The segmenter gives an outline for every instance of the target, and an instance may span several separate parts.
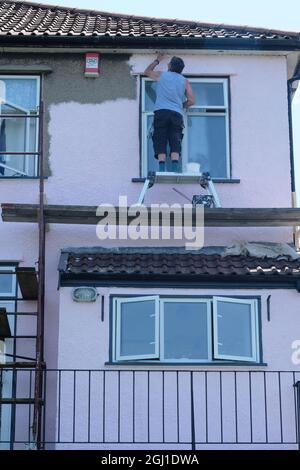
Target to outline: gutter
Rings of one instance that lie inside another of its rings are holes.
[[[296,199],[294,199],[296,192],[295,178],[294,161],[294,150],[293,133],[293,129],[292,106],[292,99],[294,91],[292,86],[294,82],[300,80],[300,74],[294,76],[287,81],[288,93],[288,111],[289,127],[290,149],[291,174],[291,187],[293,202],[293,207],[296,207]]]
[[[294,150],[293,127],[292,104],[292,99],[295,91],[293,88],[293,83],[296,81],[300,81],[300,58],[296,67],[294,76],[287,80],[288,107],[289,134],[290,154],[290,163],[291,185],[292,205],[293,209],[297,207],[296,183],[295,180],[295,161]],[[293,235],[295,245],[298,251],[300,248],[300,244],[298,227],[294,226]]]
[[[81,286],[106,287],[119,287],[126,288],[130,287],[149,288],[177,288],[192,289],[196,288],[211,289],[290,289],[294,289],[300,294],[300,279],[299,275],[285,275],[281,274],[277,275],[248,275],[187,275],[177,274],[173,275],[167,274],[131,274],[115,273],[111,274],[107,273],[101,274],[93,272],[82,272],[76,273],[72,272],[60,271],[59,276],[59,287],[74,287]]]
[[[29,36],[21,35],[11,36],[7,35],[5,36],[0,36],[0,47],[19,46],[53,47],[55,45],[63,48],[64,46],[75,47],[87,45],[91,47],[116,47],[119,49],[130,46],[131,47],[145,49],[178,47],[191,49],[218,50],[249,50],[272,51],[300,51],[300,43],[299,38],[279,39],[266,39],[208,38],[163,37],[126,37],[116,36],[112,37],[102,36]]]

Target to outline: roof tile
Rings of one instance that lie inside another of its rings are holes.
[[[211,39],[216,38],[239,39],[237,38],[266,40],[275,39],[299,39],[299,33],[273,30],[246,26],[236,26],[220,24],[212,24],[190,21],[141,17],[120,14],[63,7],[52,5],[43,5],[38,3],[7,0],[0,0],[0,36],[13,35],[23,35],[38,36],[42,34],[51,36],[72,35],[114,36],[131,37],[141,36],[146,37],[170,37],[183,38],[190,37]]]
[[[173,275],[230,276],[234,275],[239,276],[264,276],[268,275],[277,276],[295,276],[300,277],[300,259],[292,260],[287,257],[269,258],[258,258],[251,256],[226,256],[224,257],[220,254],[187,253],[177,252],[155,253],[156,250],[148,252],[109,251],[99,249],[99,251],[91,253],[78,253],[68,252],[67,263],[64,272],[75,274],[89,273],[108,274],[118,275],[122,274],[157,275]]]

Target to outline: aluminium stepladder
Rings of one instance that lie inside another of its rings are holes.
[[[192,201],[191,201],[193,205],[202,204],[206,207],[221,207],[220,200],[209,172],[201,173],[191,173],[179,174],[172,172],[149,172],[138,199],[137,205],[143,204],[147,190],[155,185],[155,183],[165,184],[169,184],[173,183],[177,184],[198,183],[208,193],[205,195],[194,195]]]

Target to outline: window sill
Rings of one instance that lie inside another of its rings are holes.
[[[214,183],[236,184],[240,183],[240,179],[236,178],[214,178],[212,179]],[[146,178],[144,177],[135,177],[137,178],[133,178],[130,180],[134,183],[141,183],[145,182]],[[174,184],[176,181],[174,176],[174,178]]]
[[[176,366],[176,367],[181,366],[197,366],[216,367],[216,366],[220,367],[224,366],[239,367],[267,367],[268,365],[267,363],[243,362],[216,362],[218,361],[212,362],[162,362],[156,361],[158,362],[142,361],[125,361],[115,362],[109,361],[104,363],[105,365],[114,366],[137,366],[139,365],[152,367],[151,366],[169,367]]]

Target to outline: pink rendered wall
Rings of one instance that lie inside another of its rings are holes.
[[[59,369],[82,369],[77,372],[75,386],[73,372],[65,373],[61,381],[60,394],[60,413],[59,428],[61,441],[71,442],[75,432],[75,440],[86,441],[88,422],[91,440],[105,440],[111,444],[100,444],[100,448],[136,449],[141,448],[164,448],[163,439],[172,442],[190,442],[191,438],[191,380],[189,371],[194,370],[193,377],[195,424],[195,437],[197,442],[214,442],[214,445],[199,445],[199,448],[212,449],[222,448],[221,442],[228,442],[223,448],[241,448],[270,449],[297,448],[291,443],[296,442],[294,392],[293,385],[300,377],[299,365],[292,363],[292,343],[299,338],[300,325],[299,306],[299,293],[293,290],[231,290],[230,295],[261,296],[261,311],[263,358],[267,365],[263,367],[252,367],[168,366],[151,367],[144,363],[139,366],[104,366],[109,359],[109,296],[126,294],[147,295],[159,294],[168,295],[229,295],[229,290],[179,289],[150,289],[98,288],[98,293],[105,296],[104,311],[104,322],[101,321],[101,303],[99,298],[95,303],[82,304],[72,301],[71,288],[63,287],[60,291],[59,350]],[[124,444],[132,441],[133,433],[136,442],[156,442],[156,445]],[[270,322],[267,318],[267,295],[271,295]],[[87,402],[89,397],[92,412],[88,421]],[[78,448],[70,443],[56,448]],[[176,449],[189,448],[186,444],[170,447]],[[73,417],[74,399],[76,408],[76,424]],[[118,438],[123,444],[113,447]],[[93,448],[93,445],[83,444],[82,448]],[[99,369],[106,369],[105,378]],[[83,369],[95,369],[90,374]],[[236,440],[244,445],[234,446]],[[283,371],[280,376],[275,371]]]
[[[206,55],[184,55],[186,74],[230,76],[231,110],[231,146],[232,176],[241,180],[240,184],[216,184],[223,207],[291,207],[286,78],[286,59],[278,56]],[[96,104],[71,101],[48,104],[50,115],[48,131],[50,138],[50,151],[49,158],[52,175],[45,183],[47,202],[51,204],[98,204],[103,202],[116,203],[119,195],[127,195],[129,203],[136,202],[142,183],[131,183],[131,177],[139,177],[139,80],[137,80],[137,99],[121,98]],[[127,293],[124,289],[98,289],[105,297],[105,322],[101,322],[101,307],[99,302],[85,306],[72,302],[70,288],[57,289],[59,250],[66,246],[91,246],[104,245],[96,237],[95,228],[90,226],[66,226],[50,225],[47,232],[46,277],[46,327],[45,342],[47,366],[55,368],[102,368],[108,359],[109,323],[108,293]],[[299,307],[299,294],[295,291],[262,291],[262,322],[264,361],[268,363],[267,370],[291,370],[296,368],[291,361],[291,343],[299,337],[300,326]],[[34,224],[5,224],[0,221],[0,261],[18,261],[25,266],[33,266],[37,259],[38,230]],[[226,245],[237,239],[271,241],[291,241],[291,230],[278,228],[224,229],[215,228],[206,231],[206,245]],[[0,202],[38,203],[38,182],[34,180],[0,180]],[[169,186],[157,187],[149,191],[146,202],[183,202]],[[131,56],[130,63],[133,75],[141,73],[154,56],[141,54]],[[131,419],[130,409],[122,409],[122,433],[131,432],[126,423]],[[266,296],[271,293],[271,323],[266,321]],[[183,420],[188,420],[189,401],[185,401],[181,411]],[[61,398],[61,408],[68,413],[69,396]],[[191,195],[198,192],[197,186],[187,186],[182,190]],[[256,295],[261,292],[233,290],[231,294]],[[83,411],[77,415],[79,427],[87,421]],[[106,392],[115,393],[115,377],[113,376]],[[165,433],[172,438],[173,426],[170,419]],[[120,246],[119,241],[105,242],[105,246]],[[208,294],[202,290],[190,290],[188,294]],[[189,389],[182,375],[182,393]],[[109,429],[108,438],[114,439],[115,429]],[[230,292],[219,290],[208,293],[222,295]],[[66,434],[70,423],[67,416],[64,422]],[[189,431],[185,430],[182,439],[190,439]],[[141,426],[137,431],[142,440],[144,430]],[[153,438],[160,433],[158,421]],[[34,305],[23,306],[22,309],[34,310]],[[130,293],[143,293],[138,289],[130,289]],[[246,432],[248,425],[242,422],[241,427]],[[142,409],[137,416],[143,422]],[[288,417],[292,410],[282,410]],[[112,408],[109,412],[114,416],[117,410]],[[166,240],[158,245],[171,245]],[[135,245],[125,241],[121,245]],[[52,426],[56,420],[53,412]],[[152,289],[146,293],[159,292]],[[138,245],[147,245],[145,240]],[[86,423],[79,432],[84,432]],[[159,399],[156,407],[161,406]]]
[[[182,55],[186,63],[186,74],[230,75],[231,109],[231,140],[233,177],[242,179],[240,184],[217,184],[223,207],[291,207],[286,77],[286,59],[278,56],[208,55]],[[136,202],[142,183],[132,183],[130,178],[139,176],[139,81],[137,80],[137,99],[122,98],[97,104],[73,102],[49,103],[50,121],[48,130],[50,138],[50,152],[49,157],[52,174],[45,182],[46,197],[49,204],[82,204],[117,203],[119,195],[127,195],[129,203]],[[47,233],[46,302],[46,356],[49,366],[55,366],[57,354],[58,310],[57,269],[60,249],[65,246],[95,246],[104,244],[97,239],[95,228],[90,226],[63,226],[51,225]],[[13,260],[29,266],[36,262],[38,233],[35,224],[0,223],[0,261]],[[287,228],[222,229],[206,229],[206,245],[226,245],[237,239],[271,241],[291,241],[291,230]],[[0,202],[38,203],[38,182],[34,180],[0,180]],[[182,202],[181,198],[167,185],[149,190],[146,202]],[[141,72],[153,56],[142,54],[131,56],[129,61],[133,74]],[[185,186],[184,191],[191,195],[198,192],[198,186]],[[153,242],[141,241],[139,245],[167,245],[171,242]],[[122,243],[117,241],[105,242],[106,246],[117,246]],[[134,246],[134,242],[123,241],[123,245]]]
[[[159,294],[163,295],[206,296],[221,295],[261,296],[261,312],[263,361],[267,363],[266,370],[297,370],[298,366],[292,362],[292,355],[294,351],[291,344],[296,340],[300,340],[299,294],[295,289],[290,290],[224,289],[186,289],[108,288],[98,288],[98,293],[105,296],[104,322],[101,321],[101,306],[100,295],[95,303],[77,303],[72,300],[72,288],[64,287],[60,289],[59,338],[59,359],[58,364],[59,368],[101,369],[109,359],[109,318],[110,312],[109,295],[155,295]],[[267,320],[267,296],[271,294],[270,309],[270,321]]]

